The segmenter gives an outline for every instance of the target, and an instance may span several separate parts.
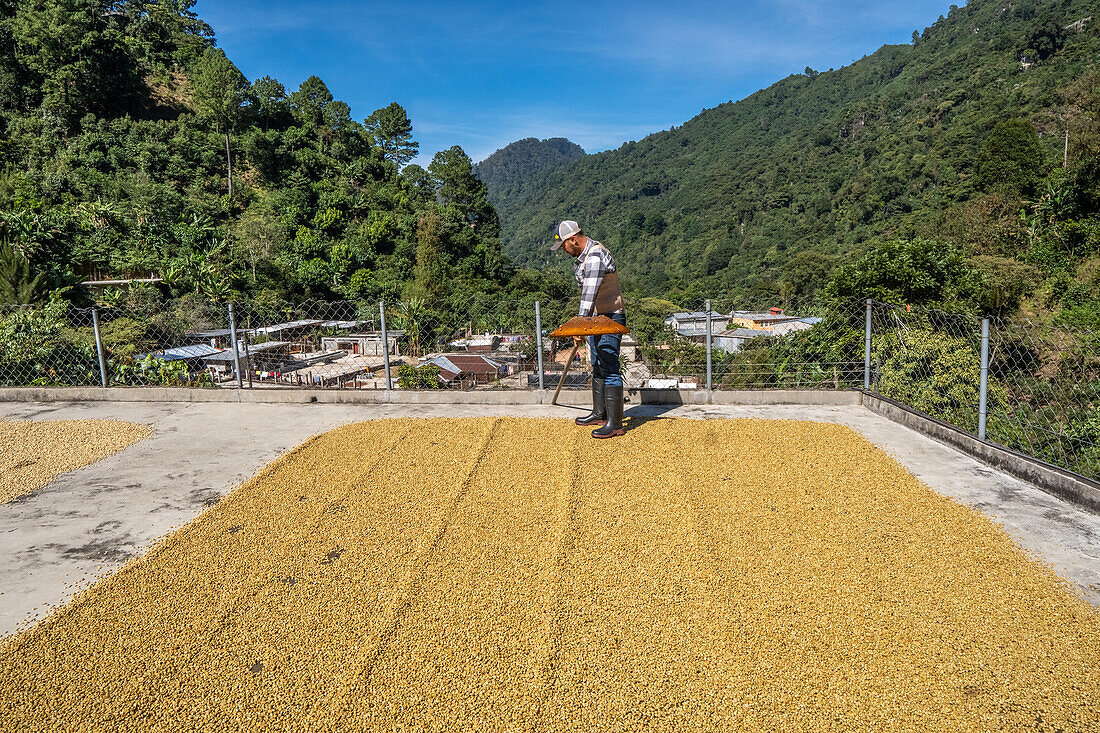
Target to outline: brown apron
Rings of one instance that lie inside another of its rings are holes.
[[[625,307],[616,271],[604,274],[594,305],[594,313],[599,314],[608,314],[625,309]],[[603,245],[598,245],[602,250],[607,251]]]

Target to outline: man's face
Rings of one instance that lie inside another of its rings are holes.
[[[582,253],[584,248],[582,243],[581,243],[579,235],[574,235],[563,241],[562,248],[564,251],[573,257],[577,257]]]

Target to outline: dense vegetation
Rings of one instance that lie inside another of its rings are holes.
[[[466,153],[456,146],[436,154],[427,169],[406,163],[418,152],[409,118],[396,102],[377,110],[360,123],[316,75],[289,92],[273,77],[248,81],[214,43],[213,30],[190,11],[191,0],[0,0],[0,237],[0,299],[24,303],[92,277],[160,276],[163,294],[211,301],[244,296],[263,299],[346,298],[456,298],[548,288],[564,296],[564,278],[514,270],[500,253],[500,224]],[[85,295],[73,288],[66,296],[79,302]]]
[[[564,138],[552,138],[544,140],[527,138],[512,143],[497,151],[475,166],[475,173],[486,184],[490,200],[506,200],[525,182],[541,175],[548,175],[552,169],[583,157],[585,153],[580,146]]]
[[[1100,73],[1094,67],[1100,36],[1083,0],[973,2],[915,35],[911,46],[890,46],[843,69],[792,76],[739,102],[708,110],[682,126],[592,157],[564,138],[514,142],[474,167],[458,146],[437,154],[426,169],[407,163],[417,152],[410,119],[396,102],[358,122],[317,76],[290,92],[269,76],[249,82],[214,43],[213,31],[183,3],[148,0],[0,0],[0,232],[0,300],[26,302],[89,277],[155,275],[163,278],[162,295],[206,299],[425,299],[462,304],[479,295],[573,295],[561,258],[551,269],[544,244],[554,221],[571,216],[615,249],[630,290],[687,304],[715,295],[745,303],[792,303],[828,294],[925,303],[1010,315],[1021,306],[1075,324],[1100,325],[1096,294],[1100,276]],[[504,250],[534,269],[515,269],[500,249]]]
[[[615,250],[625,277],[636,291],[684,302],[727,293],[744,304],[801,301],[828,290],[839,295],[873,295],[898,302],[934,302],[964,309],[1011,313],[1023,299],[1028,308],[1058,313],[1075,323],[1100,325],[1100,313],[1095,308],[1100,245],[1100,138],[1098,134],[1100,26],[1092,3],[1076,0],[998,2],[975,0],[915,34],[911,46],[887,46],[846,68],[791,76],[741,101],[706,110],[682,126],[574,162],[492,198],[503,223],[505,252],[534,267],[549,263],[544,247],[554,221],[572,217]]]

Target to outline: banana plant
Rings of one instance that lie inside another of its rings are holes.
[[[423,316],[425,302],[423,298],[413,297],[398,302],[392,313],[402,321],[407,331],[412,355],[416,357],[421,355],[419,334],[420,326],[419,321]]]

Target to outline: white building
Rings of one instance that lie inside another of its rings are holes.
[[[383,352],[381,332],[365,332],[322,337],[322,351],[344,351],[352,355],[375,356],[382,356]],[[404,335],[404,331],[387,331],[388,351],[391,355],[400,355],[399,348],[399,340]]]

